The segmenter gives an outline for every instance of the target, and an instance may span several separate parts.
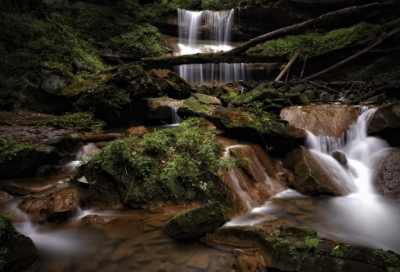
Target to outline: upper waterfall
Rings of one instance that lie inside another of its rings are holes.
[[[234,9],[227,11],[201,11],[197,12],[178,9],[179,42],[178,45],[180,49],[180,55],[186,55],[200,53],[207,53],[223,51],[227,51],[234,48],[231,42],[231,30],[234,14]],[[236,80],[245,80],[248,76],[248,70],[245,64],[200,64],[180,65],[175,70],[186,80],[191,83],[212,82],[216,81],[220,83]],[[202,29],[204,29],[204,33],[202,34]]]

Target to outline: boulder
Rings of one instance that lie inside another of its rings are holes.
[[[44,166],[39,167],[36,172],[36,178],[40,180],[43,179],[47,178],[58,173],[62,170],[60,166],[46,165],[42,165]]]
[[[150,77],[156,90],[159,92],[163,92],[167,94],[169,98],[181,99],[189,98],[192,94],[197,92],[197,90],[181,77],[177,74],[167,69],[161,70],[154,69],[147,72]]]
[[[195,239],[208,233],[210,233],[227,222],[229,218],[228,210],[222,205],[218,202],[214,202],[206,205],[196,209],[183,212],[176,215],[169,221],[168,221],[164,227],[167,232],[172,236],[179,239]]]
[[[15,228],[14,228],[9,219],[2,216],[0,216],[0,248],[2,249],[0,255],[0,271],[34,271],[38,257],[38,253],[36,248],[34,244],[31,239],[20,234],[16,232]]]
[[[372,135],[376,135],[381,137],[386,140],[387,140],[390,145],[400,146],[400,102],[396,102],[385,106],[379,107],[374,114],[369,124],[368,129],[368,133]]]
[[[392,199],[400,200],[400,150],[393,150],[382,159],[380,163],[377,167],[377,173],[374,179],[374,185],[377,191],[382,195]]]
[[[138,127],[132,127],[126,130],[124,134],[127,136],[130,136],[135,137],[141,135],[139,134],[143,134],[148,133],[148,131],[144,126],[140,126]]]
[[[31,145],[18,144],[13,147],[7,150],[0,153],[0,167],[1,179],[10,179],[35,176],[38,168],[43,165],[50,164],[58,163],[60,156],[58,150],[54,146]]]
[[[286,107],[281,110],[281,118],[287,121],[292,125],[307,130],[316,135],[320,135],[333,136],[339,138],[343,135],[344,132],[348,130],[350,125],[356,121],[359,115],[358,111],[354,107],[343,105],[336,105],[327,104],[323,105],[298,106],[290,107]]]
[[[65,77],[63,77],[53,71],[44,69],[42,69],[42,80],[41,87],[48,93],[55,95],[57,95],[61,93],[62,89],[66,87],[68,83]]]
[[[148,112],[147,116],[150,118],[161,119],[166,119],[171,117],[172,113],[171,107],[172,108],[179,107],[185,101],[181,100],[178,100],[170,98],[149,98],[147,99],[146,99],[148,107]]]
[[[228,86],[225,85],[219,86],[216,91],[216,96],[222,101],[226,104],[228,104],[232,102],[240,93],[240,91],[236,89],[233,89]]]
[[[197,98],[200,103],[202,103],[212,105],[219,105],[221,104],[221,100],[218,98],[214,96],[203,94],[197,93],[193,95],[193,96]]]
[[[347,164],[347,160],[346,156],[343,152],[339,151],[333,151],[331,154],[332,157],[336,160],[342,165],[346,165]]]
[[[326,240],[318,239],[315,231],[304,228],[300,228],[287,226],[267,227],[253,227],[243,226],[241,227],[225,227],[215,230],[211,235],[201,238],[201,241],[211,246],[221,249],[236,252],[240,249],[258,249],[255,251],[250,251],[243,254],[237,255],[241,266],[254,268],[256,258],[258,267],[270,269],[279,269],[279,271],[318,272],[335,271],[350,271],[355,272],[372,271],[376,272],[393,271],[400,269],[400,256],[390,251],[387,251],[340,243],[332,240]],[[254,258],[244,258],[243,256],[254,256]],[[243,252],[246,250],[239,250]]]
[[[294,175],[293,185],[296,191],[304,195],[315,195],[322,194],[338,196],[344,195],[346,192],[335,183],[331,175],[318,159],[316,159],[310,151],[303,146],[300,146],[290,153],[289,153],[284,162],[284,166],[293,171]]]

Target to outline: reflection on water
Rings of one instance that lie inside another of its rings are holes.
[[[313,155],[325,171],[330,172],[330,176],[343,191],[351,192],[345,197],[306,197],[292,190],[288,190],[278,195],[261,207],[253,209],[250,215],[238,217],[226,225],[246,225],[261,224],[264,219],[256,214],[270,215],[285,219],[296,225],[308,227],[315,230],[321,234],[345,242],[363,245],[375,248],[389,249],[400,253],[400,238],[398,234],[398,227],[400,223],[400,204],[376,194],[373,187],[374,169],[379,163],[381,157],[391,150],[383,140],[372,137],[368,137],[367,132],[368,122],[376,110],[361,108],[362,113],[356,122],[350,128],[341,139],[324,136],[317,136],[310,133],[307,141]],[[343,152],[346,156],[348,161],[347,165],[343,166],[329,156],[331,152],[336,150]]]

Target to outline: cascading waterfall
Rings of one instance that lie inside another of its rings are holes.
[[[263,219],[255,215],[260,214],[275,216],[288,220],[294,224],[309,227],[324,235],[341,241],[400,252],[400,238],[398,234],[398,227],[400,223],[400,207],[398,203],[376,194],[373,187],[374,167],[380,163],[380,158],[391,150],[385,141],[374,137],[368,137],[367,130],[369,122],[376,110],[364,107],[360,109],[361,114],[356,121],[340,139],[321,135],[317,136],[310,133],[307,139],[307,146],[320,164],[338,177],[343,176],[338,185],[348,190],[349,194],[344,197],[314,197],[304,196],[295,191],[290,189],[283,192],[274,197],[284,203],[279,205],[271,200],[261,207],[253,209],[252,213],[236,218],[226,225],[250,225],[263,223]],[[340,151],[344,153],[348,162],[345,168],[330,156],[332,151]],[[314,207],[310,210],[303,210],[296,204],[300,201],[306,201]]]
[[[179,107],[171,107],[172,115],[172,124],[180,124],[185,120],[181,118],[177,113]]]
[[[234,47],[230,45],[231,37],[231,27],[233,20],[234,10],[226,11],[206,11],[196,12],[178,9],[179,43],[180,55],[184,55],[209,52],[228,51]],[[241,63],[233,64],[221,63],[223,64],[197,64],[181,65],[176,67],[176,71],[186,80],[190,83],[211,82],[216,81],[220,83],[236,80],[244,80],[248,78],[249,70],[246,64]],[[207,27],[204,39],[212,44],[206,44],[200,40],[199,31],[201,27]]]

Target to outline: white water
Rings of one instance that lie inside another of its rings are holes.
[[[373,187],[374,167],[379,164],[380,160],[385,153],[391,150],[385,141],[367,135],[368,124],[376,109],[362,108],[360,117],[340,139],[326,136],[316,136],[310,133],[307,139],[307,146],[323,167],[328,171],[341,189],[349,194],[344,197],[314,197],[304,196],[293,190],[288,190],[279,194],[261,207],[253,209],[250,214],[236,218],[225,225],[231,226],[236,225],[250,225],[263,223],[263,219],[255,215],[261,214],[279,217],[287,220],[294,224],[308,227],[314,229],[323,235],[342,241],[377,248],[389,249],[400,253],[400,238],[398,234],[398,226],[400,226],[400,207],[399,203],[385,198],[377,194]],[[343,167],[329,155],[335,150],[339,150],[345,154],[348,160],[347,167]],[[310,210],[302,210],[298,204],[300,200],[312,204],[314,208]],[[276,204],[276,200],[280,200],[280,204]]]
[[[172,124],[180,124],[185,120],[181,118],[177,113],[177,111],[179,107],[171,107],[172,115]]]
[[[206,53],[223,51],[227,51],[235,47],[230,45],[231,39],[231,27],[233,20],[234,10],[226,11],[204,11],[196,12],[179,9],[178,10],[179,41],[178,45],[180,49],[180,55],[186,55],[200,53]],[[249,71],[244,63],[230,64],[225,63],[221,64],[199,64],[179,65],[176,70],[184,79],[190,83],[213,82],[221,83],[236,80],[244,80],[248,77]],[[210,26],[205,33],[205,37],[200,37],[199,32],[200,28]],[[211,43],[207,44],[201,42],[202,38]]]

